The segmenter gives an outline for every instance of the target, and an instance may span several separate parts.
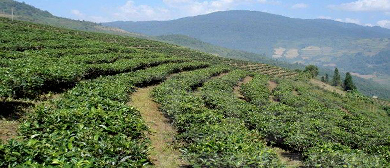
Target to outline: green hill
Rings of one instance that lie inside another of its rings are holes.
[[[323,82],[313,82],[303,73],[298,73],[270,65],[224,58],[178,46],[160,42],[136,38],[72,30],[0,18],[0,107],[1,111],[0,116],[0,167],[128,167],[159,166],[166,160],[156,156],[175,155],[174,160],[183,159],[183,164],[178,166],[201,167],[297,167],[301,166],[314,167],[387,167],[390,162],[390,122],[389,102],[381,101],[364,96],[356,92],[331,91],[322,89]],[[155,108],[154,114],[147,110],[135,108],[132,104],[148,98],[146,106]],[[165,126],[174,131],[173,135],[153,130],[157,123],[168,122]],[[157,141],[155,136],[164,138],[174,136],[173,141]],[[139,90],[147,91],[145,96],[136,101],[137,97],[132,95],[141,95]],[[156,111],[159,115],[159,120],[151,121],[147,117],[153,117]],[[158,149],[160,145],[166,146],[163,151]],[[172,152],[166,151],[181,148]],[[295,157],[295,162],[289,160]]]
[[[78,30],[107,33],[114,34],[122,35],[137,36],[141,36],[134,33],[130,33],[121,29],[104,26],[100,24],[95,23],[86,21],[80,21],[63,18],[55,16],[48,12],[39,9],[27,4],[23,2],[19,2],[12,0],[0,0],[0,17],[5,17],[12,18],[12,8],[14,12],[14,19],[19,20],[28,21],[37,23],[46,24],[58,27],[68,28]]]
[[[244,60],[249,61],[253,61],[281,67],[289,69],[298,69],[303,70],[305,65],[297,63],[293,64],[269,58],[263,55],[242,51],[238,50],[234,50],[222,47],[220,47],[201,41],[197,39],[182,35],[162,35],[164,36],[149,37],[152,39],[170,43],[182,46],[184,46],[204,52],[209,53],[223,57]],[[385,85],[385,86],[371,80],[370,80],[355,76],[354,80],[357,87],[360,92],[368,96],[377,96],[384,99],[390,99],[390,87]],[[333,70],[326,68],[320,68],[320,77],[328,74],[331,78],[333,74]],[[385,73],[387,66],[383,66],[379,67]],[[345,66],[351,65],[354,63],[346,63]],[[356,70],[360,67],[354,67]],[[374,58],[379,59],[380,57]]]
[[[226,11],[168,21],[164,21],[122,22],[122,21],[106,23],[104,25],[118,27],[133,32],[156,36],[162,35],[179,34],[190,36],[209,43],[229,48],[243,50],[256,53],[264,53],[272,55],[274,48],[283,47],[305,47],[313,45],[327,45],[336,46],[355,39],[384,38],[390,38],[390,30],[378,27],[366,27],[353,24],[320,19],[314,20],[295,19],[256,11]],[[292,43],[289,45],[285,43]]]
[[[238,59],[248,61],[253,61],[273,65],[290,69],[303,69],[305,65],[297,64],[293,64],[275,60],[268,58],[263,55],[237,50],[230,49],[213,45],[188,36],[180,35],[165,35],[161,36],[150,37],[150,39],[157,40],[174,44],[187,47],[204,52],[213,54],[221,57],[234,59]]]
[[[348,72],[353,72],[357,76],[372,80],[385,86],[390,91],[390,72],[388,68],[390,64],[388,60],[390,48],[390,30],[378,27],[369,27],[353,24],[321,19],[298,19],[285,17],[261,12],[251,11],[223,11],[199,16],[183,18],[169,21],[122,22],[120,21],[116,22],[106,23],[104,25],[116,27],[133,32],[156,36],[178,34],[189,36],[211,44],[228,48],[260,54],[264,54],[268,57],[291,63],[301,63],[307,65],[312,64],[327,68],[331,68],[338,67],[341,71]]]
[[[41,10],[29,5],[11,0],[0,0],[0,16],[6,17],[10,17],[11,9],[14,7],[15,19],[23,20],[37,23],[46,24],[54,26],[86,31],[99,32],[114,34],[137,37],[155,40],[158,40],[184,46],[201,51],[218,55],[223,57],[254,61],[267,64],[274,65],[290,69],[303,69],[305,66],[298,64],[288,64],[287,61],[280,61],[268,58],[262,55],[238,50],[234,50],[209,44],[187,36],[181,35],[166,35],[155,37],[137,34],[133,33],[129,33],[121,29],[105,27],[95,23],[83,21],[78,21],[54,16],[48,12]],[[385,87],[377,84],[371,81],[356,77],[354,78],[360,91],[365,94],[371,96],[375,95],[384,98],[389,99],[390,91],[389,87]],[[359,70],[363,70],[360,65],[360,68],[354,68]],[[322,70],[322,72],[327,73],[330,71]]]

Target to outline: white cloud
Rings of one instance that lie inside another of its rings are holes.
[[[353,2],[347,3],[343,3],[339,5],[333,5],[329,6],[330,8],[342,10],[351,11],[390,11],[390,0],[358,0]]]
[[[85,15],[81,12],[79,10],[73,9],[75,10],[71,10],[71,13],[76,16],[79,17],[84,17]]]
[[[164,3],[171,3],[169,4],[176,3],[184,3],[191,2],[191,0],[163,0]]]
[[[87,17],[90,18],[88,20],[90,21],[99,23],[104,22],[109,22],[110,20],[104,17],[98,16],[91,16]]]
[[[75,9],[76,10],[71,10],[71,13],[76,16],[74,19],[82,20],[86,20],[94,22],[105,22],[109,21],[108,19],[103,17],[97,16],[88,16],[84,14],[84,13],[80,11]]]
[[[268,0],[257,0],[257,3],[264,4],[279,5],[282,3],[280,1]]]
[[[329,16],[319,16],[316,18],[321,19],[326,19],[331,20],[333,18]]]
[[[371,24],[367,23],[369,24],[365,24],[365,26],[370,27],[375,27],[373,26],[375,25]]]
[[[154,7],[146,5],[137,5],[133,0],[129,0],[122,6],[118,7],[118,11],[112,15],[112,20],[129,20],[133,21],[154,20],[166,20],[189,16],[193,16],[198,15],[211,13],[213,12],[230,10],[234,9],[238,6],[242,5],[265,4],[278,4],[278,1],[270,0],[163,0],[164,7]]]
[[[146,5],[137,5],[132,1],[127,1],[123,6],[119,7],[119,11],[113,14],[114,19],[117,20],[130,20],[134,21],[149,20],[154,20],[156,19],[161,20],[165,20],[169,18],[170,18],[170,14],[168,10],[164,8],[154,7],[153,7]],[[180,0],[182,1],[184,1],[185,0]],[[175,0],[178,1],[180,1],[179,0]]]
[[[386,28],[390,29],[390,20],[380,20],[382,21],[378,21],[377,24],[382,27],[385,28]]]
[[[349,18],[342,19],[338,18],[334,19],[332,17],[320,16],[319,19],[328,19],[340,22],[350,23],[354,23],[355,24],[368,26],[372,24],[362,24],[359,19],[355,19]]]
[[[348,23],[352,23],[361,25],[361,23],[359,19],[357,19],[345,18],[344,22]]]
[[[211,13],[213,12],[240,9],[245,6],[252,6],[258,4],[280,5],[282,3],[277,0],[163,0],[163,5],[159,6],[143,5],[139,4],[134,0],[127,0],[127,2],[121,6],[109,10],[114,12],[109,12],[109,14],[103,17],[99,16],[94,16],[86,15],[80,11],[75,9],[71,11],[71,12],[75,19],[83,20],[87,20],[97,22],[105,22],[118,20],[129,21],[161,20],[168,20],[180,18],[189,16],[193,16]]]
[[[164,3],[172,9],[169,10],[180,13],[183,15],[188,15],[192,16],[196,15],[205,14],[218,11],[228,10],[233,8],[236,6],[247,3],[253,3],[256,1],[250,0],[218,0],[208,1],[188,0],[163,0]],[[262,0],[262,2],[266,2],[268,1]]]
[[[310,6],[308,4],[302,3],[297,3],[299,4],[295,4],[290,8],[295,9],[302,9],[307,8]]]

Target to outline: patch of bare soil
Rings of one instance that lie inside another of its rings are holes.
[[[272,81],[268,81],[268,88],[271,92],[272,93],[272,92],[278,85],[276,82]],[[270,101],[277,102],[278,102],[272,94],[271,95],[269,97]]]
[[[4,142],[5,142],[16,137],[19,125],[19,120],[24,114],[25,113],[33,107],[36,105],[32,102],[25,101],[19,100],[0,100],[0,140]]]
[[[254,77],[248,76],[246,77],[235,86],[233,91],[236,96],[241,99],[245,100],[245,97],[240,93],[240,89],[242,85],[247,83],[251,81],[253,78]]]
[[[216,76],[211,77],[209,80],[214,80],[212,79],[220,78],[228,74],[229,73],[222,73]]]
[[[17,121],[8,120],[4,119],[0,119],[0,140],[4,142],[5,142],[16,137],[17,135],[17,131],[19,126],[19,122]]]
[[[294,153],[292,152],[286,151],[280,148],[274,148],[274,149],[278,156],[281,161],[288,167],[302,167],[303,165],[303,159],[302,155],[298,153]]]
[[[347,114],[351,115],[351,113],[346,109],[342,107],[340,107],[341,110]]]
[[[299,95],[298,91],[294,90],[292,91],[293,95],[298,96],[299,96]]]
[[[322,82],[318,80],[315,79],[311,79],[310,82],[311,83],[323,89],[328,91],[337,93],[343,96],[345,96],[345,92],[336,87],[330,85]]]
[[[169,121],[159,110],[159,104],[155,103],[150,95],[150,91],[151,92],[155,86],[149,87],[136,89],[138,90],[130,96],[132,101],[127,104],[137,108],[141,113],[142,117],[151,131],[149,137],[151,141],[151,145],[152,149],[149,154],[151,160],[155,167],[159,167],[163,168],[168,167],[178,167],[185,166],[185,161],[181,159],[181,154],[175,147],[174,142],[174,138],[177,133],[176,131],[169,122]]]

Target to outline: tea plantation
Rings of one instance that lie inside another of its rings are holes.
[[[223,58],[173,45],[144,39],[70,30],[0,18],[0,100],[2,108],[0,115],[3,120],[8,113],[23,113],[19,119],[18,134],[0,140],[0,167],[137,167],[152,166],[156,163],[149,156],[153,149],[149,137],[150,131],[139,110],[129,105],[131,94],[144,87],[155,86],[150,93],[154,101],[159,104],[159,109],[177,132],[173,146],[177,148],[187,167],[296,167],[300,166],[317,167],[390,167],[390,108],[388,104],[379,102],[355,92],[348,92],[344,95],[324,90],[310,83],[307,75],[268,65]],[[299,165],[291,165],[275,148],[280,148],[286,151],[300,156]],[[24,103],[33,104],[23,108],[12,107]],[[242,82],[245,77],[250,80]]]

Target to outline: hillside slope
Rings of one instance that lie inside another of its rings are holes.
[[[293,63],[313,64],[330,68],[338,67],[342,71],[346,71],[354,72],[356,76],[364,77],[375,81],[382,84],[386,84],[390,83],[390,62],[382,57],[389,57],[388,53],[390,50],[390,30],[378,27],[369,27],[353,24],[321,19],[295,19],[261,12],[249,11],[226,11],[168,21],[123,22],[117,22],[105,23],[104,25],[112,26],[133,32],[157,36],[164,35],[179,34],[189,36],[214,45],[261,54],[265,53],[269,57],[288,62]]]
[[[205,15],[190,17],[169,21],[120,22],[122,21],[106,23],[104,25],[119,27],[126,30],[156,36],[160,35],[181,34],[200,39],[200,40],[228,48],[237,49],[258,53],[266,52],[268,54],[273,52],[273,47],[277,47],[277,43],[285,41],[293,42],[304,39],[306,40],[311,39],[311,41],[307,41],[306,45],[317,45],[330,43],[336,41],[341,41],[338,43],[343,43],[342,39],[386,38],[390,38],[390,30],[377,27],[365,27],[354,24],[338,22],[329,20],[313,20],[295,19],[261,12],[249,11],[226,11],[222,12],[217,12]]]
[[[224,58],[165,43],[142,39],[78,31],[0,18],[1,55],[0,64],[0,108],[8,110],[0,112],[1,120],[16,120],[6,114],[20,113],[18,135],[0,141],[0,167],[42,167],[47,166],[70,167],[141,167],[159,162],[151,159],[152,154],[161,150],[152,148],[155,141],[151,135],[157,133],[149,130],[151,122],[145,116],[160,113],[176,130],[174,142],[164,144],[171,148],[179,147],[173,158],[185,158],[184,166],[197,167],[285,167],[292,164],[276,152],[283,148],[284,153],[299,155],[299,165],[311,167],[317,166],[328,167],[385,167],[389,165],[390,113],[388,106],[354,92],[342,94],[330,92],[310,83],[305,74],[299,74],[269,65]],[[132,101],[130,95],[137,96],[136,91],[142,91],[148,102],[154,101],[159,107],[142,109],[142,113],[131,105],[145,103],[145,99]],[[26,106],[30,107],[28,113],[22,112]],[[7,129],[7,125],[0,125],[1,130]]]
[[[204,52],[209,53],[227,58],[237,59],[251,61],[273,65],[289,69],[298,69],[303,70],[305,65],[296,63],[293,64],[282,61],[269,58],[262,55],[243,51],[230,49],[213,45],[209,43],[204,42],[197,39],[182,35],[163,35],[161,36],[149,37],[152,39],[170,43],[182,46],[184,46]],[[370,97],[377,96],[383,99],[390,99],[390,86],[383,85],[373,81],[369,79],[365,79],[358,76],[354,76],[354,81],[360,92]],[[319,77],[328,74],[332,79],[333,71],[329,68],[320,68],[320,73]],[[384,70],[389,67],[385,66],[380,67]],[[353,63],[348,63],[344,65],[350,65]],[[359,68],[354,67],[355,70]]]
[[[305,65],[297,64],[293,64],[268,58],[264,55],[247,52],[239,50],[235,50],[214,45],[198,40],[198,39],[183,35],[164,35],[160,36],[153,36],[149,38],[152,39],[161,41],[178,45],[187,47],[204,52],[216,55],[221,57],[234,59],[238,59],[248,61],[252,61],[267,64],[273,65],[290,69],[303,69]]]
[[[295,64],[288,64],[283,61],[279,61],[264,57],[263,55],[220,47],[203,42],[191,37],[180,35],[167,35],[155,37],[126,32],[125,30],[109,27],[105,27],[91,22],[79,21],[53,16],[53,15],[46,11],[41,10],[26,4],[17,2],[12,0],[0,0],[0,16],[5,17],[10,17],[11,8],[14,8],[16,14],[15,19],[24,20],[38,23],[47,24],[59,27],[71,28],[72,29],[96,32],[102,32],[106,33],[137,37],[167,42],[195,49],[201,51],[214,54],[228,58],[234,58],[244,60],[248,60],[279,66],[290,69],[303,69],[303,65]],[[369,96],[375,95],[383,98],[390,99],[390,87],[384,87],[370,81],[360,78],[355,78],[358,87],[361,92]],[[361,70],[364,68],[354,68]],[[387,82],[385,78],[384,83]]]
[[[0,0],[0,17],[5,17],[12,18],[12,8],[14,12],[14,19],[19,20],[28,21],[37,23],[46,24],[53,26],[73,29],[78,30],[97,32],[108,33],[113,34],[133,36],[141,36],[134,33],[130,33],[122,29],[103,26],[100,24],[95,23],[86,21],[81,21],[64,18],[55,16],[48,12],[39,9],[27,4],[23,2],[19,2],[12,0]]]

